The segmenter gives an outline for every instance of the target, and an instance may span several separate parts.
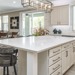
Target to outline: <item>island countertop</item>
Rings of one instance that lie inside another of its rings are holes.
[[[63,44],[71,41],[75,40],[75,38],[73,37],[68,37],[54,36],[38,36],[32,37],[34,36],[30,37],[24,37],[18,38],[6,39],[0,40],[0,44],[2,44],[12,46],[23,49],[24,50],[34,52],[40,53],[41,52],[49,49]]]

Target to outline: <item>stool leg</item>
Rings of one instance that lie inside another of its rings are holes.
[[[7,66],[7,75],[9,75],[9,68]]]
[[[15,65],[13,66],[14,68],[15,75],[17,75],[17,73]]]
[[[5,75],[5,67],[3,67],[3,75]]]

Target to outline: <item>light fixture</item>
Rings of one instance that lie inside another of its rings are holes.
[[[42,11],[51,12],[52,11],[53,3],[48,0],[21,0],[21,2],[23,6],[24,7],[32,9],[41,10]]]
[[[17,1],[13,1],[14,5],[16,2]]]

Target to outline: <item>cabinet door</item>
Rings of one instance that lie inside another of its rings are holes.
[[[73,48],[73,56],[74,54],[73,58],[74,64],[75,62],[75,45]]]
[[[67,71],[71,66],[71,59],[72,57],[71,56],[72,51],[71,50],[71,48],[68,48],[66,52],[67,52],[66,55],[66,63],[67,61],[66,66],[67,66],[66,69]],[[71,53],[70,54],[70,50],[71,52]]]
[[[60,6],[54,7],[52,12],[51,13],[51,25],[68,25],[69,23],[69,6],[67,5],[63,5],[65,6]]]
[[[58,9],[59,11],[58,7],[54,7],[52,12],[51,13],[51,25],[57,25],[58,23]]]
[[[69,48],[63,52],[62,53],[62,74],[64,74],[71,66],[72,64],[73,66],[73,49],[71,48]]]
[[[75,60],[74,55],[74,51],[72,46],[70,49],[70,55],[71,53],[70,57],[71,67],[74,63],[74,58]]]
[[[60,6],[60,19],[59,17],[60,21],[60,25],[69,25],[69,6],[67,5],[63,6]]]
[[[62,54],[62,74],[64,74],[67,68],[66,69],[67,65],[66,66],[67,63],[66,56],[67,58],[66,53],[66,51],[63,51]]]

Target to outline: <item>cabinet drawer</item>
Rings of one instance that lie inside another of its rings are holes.
[[[61,73],[61,69],[60,67],[57,71],[50,75],[63,75]]]
[[[72,44],[71,43],[67,43],[67,44],[62,45],[62,51],[71,47],[72,47]]]
[[[73,44],[71,45],[75,46],[75,41],[71,43]]]
[[[49,59],[49,66],[50,66],[55,63],[61,60],[61,54],[59,54]]]
[[[50,67],[49,68],[49,75],[58,70],[61,66],[61,61],[58,62]]]
[[[59,47],[54,48],[50,50],[49,51],[49,57],[51,57],[61,52],[61,46]]]

